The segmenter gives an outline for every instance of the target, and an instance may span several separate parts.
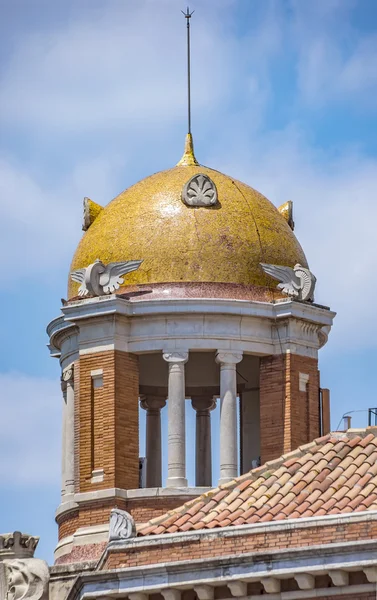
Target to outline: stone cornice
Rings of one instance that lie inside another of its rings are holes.
[[[48,327],[51,353],[55,356],[61,356],[63,367],[75,359],[75,355],[115,349],[134,353],[142,352],[165,351],[169,353],[180,351],[193,351],[204,348],[228,352],[240,352],[264,355],[282,354],[288,351],[316,358],[318,350],[326,341],[335,313],[317,305],[286,300],[274,303],[220,299],[194,299],[148,300],[133,302],[117,296],[105,296],[71,303],[62,308],[63,316],[53,320]]]
[[[135,591],[141,591],[147,595],[160,592],[165,588],[179,590],[189,589],[199,585],[227,585],[231,588],[236,582],[261,581],[267,578],[284,579],[288,577],[312,576],[334,573],[375,569],[376,562],[377,541],[343,542],[339,544],[327,544],[264,552],[258,553],[258,561],[254,552],[249,554],[165,563],[120,569],[114,571],[102,570],[107,557],[106,550],[97,566],[96,572],[78,577],[66,600],[70,600],[99,598],[107,594],[124,596]],[[291,598],[298,598],[318,596],[318,590],[312,590],[310,594],[301,591]],[[118,547],[126,542],[112,542],[111,548]],[[329,596],[329,588],[325,589],[321,595]],[[356,591],[356,586],[349,586],[350,592]],[[275,598],[284,598],[279,593]]]
[[[142,316],[154,314],[182,314],[199,312],[204,313],[238,314],[248,316],[256,316],[264,318],[282,318],[293,317],[310,321],[322,325],[331,325],[336,313],[325,307],[309,303],[296,302],[288,299],[273,303],[243,300],[215,299],[170,299],[148,300],[134,302],[112,295],[108,296],[72,302],[61,309],[67,321],[77,321],[102,315],[116,314],[122,314],[126,316]]]
[[[333,515],[327,515],[318,517],[291,519],[256,523],[252,524],[189,531],[141,537],[123,542],[124,546],[124,550],[133,548],[144,547],[163,544],[163,545],[189,542],[190,541],[199,541],[203,537],[208,540],[212,538],[215,539],[220,536],[229,538],[233,537],[244,536],[260,533],[270,534],[283,532],[286,533],[293,530],[334,525],[352,524],[373,521],[377,521],[377,511],[359,511],[361,512],[348,513]]]

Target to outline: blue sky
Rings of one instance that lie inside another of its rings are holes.
[[[38,554],[51,560],[56,538],[54,511],[60,499],[60,392],[58,363],[47,356],[45,326],[59,312],[60,298],[65,296],[70,260],[81,234],[82,197],[88,196],[102,205],[140,178],[175,164],[181,155],[186,128],[185,49],[185,25],[179,0],[32,0],[0,0],[0,251],[2,255],[0,353],[0,532],[20,529],[42,537]],[[377,404],[375,389],[377,321],[374,312],[377,266],[376,235],[377,203],[377,3],[371,0],[194,0],[189,5],[196,10],[192,23],[193,127],[197,158],[203,163],[237,177],[261,191],[277,205],[289,199],[294,201],[296,232],[318,281],[317,300],[338,312],[334,328],[320,358],[322,386],[331,388],[333,428],[346,410],[362,410]],[[366,425],[365,411],[354,415],[353,426]],[[192,434],[192,415],[187,425]]]

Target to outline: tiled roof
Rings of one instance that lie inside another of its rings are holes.
[[[228,483],[208,492],[165,514],[139,526],[137,534],[141,536],[247,524],[288,519],[304,518],[377,509],[377,426],[363,430],[349,430],[345,433],[331,433],[296,450],[247,473]]]

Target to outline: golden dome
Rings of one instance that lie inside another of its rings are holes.
[[[98,258],[104,263],[119,261],[143,259],[142,267],[126,276],[125,285],[183,282],[209,282],[276,287],[276,282],[267,277],[260,267],[259,262],[293,266],[297,263],[307,266],[305,255],[286,219],[270,201],[251,187],[215,170],[199,165],[194,157],[191,139],[188,135],[184,156],[176,167],[153,175],[137,183],[123,192],[102,209],[96,205],[87,210],[87,230],[80,241],[72,262],[71,271],[88,266]],[[204,174],[216,185],[217,201],[213,206],[188,206],[182,199],[183,190],[188,181],[197,174]],[[77,295],[78,284],[70,280],[68,293],[70,298]]]

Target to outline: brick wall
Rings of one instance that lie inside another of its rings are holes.
[[[132,567],[191,559],[196,560],[219,557],[236,556],[252,552],[256,554],[281,549],[289,549],[350,541],[377,539],[377,521],[366,522],[335,524],[320,527],[316,526],[306,528],[267,532],[259,532],[247,533],[233,537],[221,535],[220,531],[218,537],[207,536],[181,537],[174,542],[166,544],[156,543],[150,546],[133,546],[126,550],[110,551],[103,569],[109,569],[125,567]]]
[[[98,500],[86,505],[81,505],[79,509],[64,514],[57,518],[57,522],[59,526],[59,540],[74,533],[80,527],[104,524],[108,523],[110,518],[110,513],[112,508],[119,508],[128,512],[132,515],[136,523],[144,523],[155,517],[161,516],[183,504],[192,498],[180,497],[160,497],[148,499],[146,498],[125,500],[121,498],[111,498],[105,501]]]
[[[139,392],[138,369],[138,359],[136,355],[117,351],[106,351],[80,357],[78,384],[76,388],[79,392],[76,402],[76,441],[77,473],[76,490],[82,492],[116,487],[124,489],[135,489],[139,486],[138,435],[138,398]],[[103,387],[94,387],[91,371],[103,370]],[[92,470],[103,468],[105,477],[102,482],[91,483]]]
[[[276,458],[300,446],[311,441],[320,435],[319,394],[319,380],[318,363],[315,359],[287,353],[282,355],[263,357],[260,361],[260,424],[261,446],[261,463]],[[309,381],[305,392],[299,390],[299,373],[309,374]]]

